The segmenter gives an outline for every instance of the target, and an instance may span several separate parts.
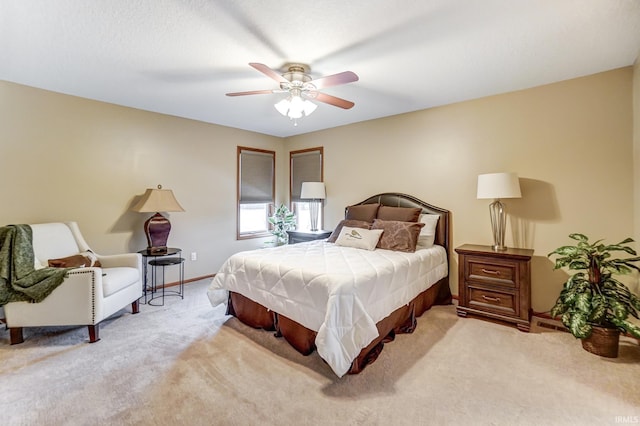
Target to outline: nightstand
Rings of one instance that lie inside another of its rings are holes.
[[[321,230],[315,231],[303,231],[291,230],[287,232],[289,236],[289,244],[293,244],[297,243],[310,241],[323,239],[327,238],[331,235],[332,231]]]
[[[531,302],[531,269],[530,264],[533,250],[512,248],[502,251],[495,251],[489,246],[465,244],[455,249],[459,256],[459,304],[456,309],[458,316],[465,317],[471,315],[514,323],[522,331],[528,332],[530,328]]]

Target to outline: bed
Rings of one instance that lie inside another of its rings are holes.
[[[212,305],[227,302],[227,312],[248,326],[274,331],[305,356],[316,351],[338,376],[358,373],[377,358],[386,343],[392,341],[397,333],[411,333],[417,325],[416,318],[435,304],[451,304],[451,296],[448,277],[449,237],[450,212],[408,195],[396,193],[382,193],[347,208],[345,218],[349,219],[350,212],[364,211],[389,212],[419,211],[421,217],[413,216],[411,222],[432,222],[430,242],[418,246],[415,251],[382,245],[372,251],[341,244],[344,232],[335,231],[330,239],[241,252],[230,256],[213,279],[208,291]],[[414,223],[394,221],[415,230],[428,227]],[[380,224],[390,224],[380,216],[373,218],[373,228]],[[360,233],[371,232],[345,226],[343,231]],[[340,227],[355,223],[348,220],[340,223]]]

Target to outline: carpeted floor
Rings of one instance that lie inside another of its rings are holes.
[[[379,359],[359,375],[337,378],[315,353],[306,358],[269,332],[250,329],[224,314],[224,307],[211,308],[206,296],[207,280],[186,285],[185,299],[167,297],[165,307],[141,306],[141,314],[133,316],[126,310],[101,324],[101,342],[87,344],[86,328],[25,329],[25,344],[8,346],[8,332],[0,329],[0,423],[4,425],[176,425],[407,425],[610,425],[640,422],[640,348],[635,341],[623,340],[618,359],[603,359],[585,352],[570,334],[537,325],[527,334],[510,327],[479,320],[458,318],[452,306],[434,308],[418,319],[418,329],[411,335],[402,335],[386,346]]]

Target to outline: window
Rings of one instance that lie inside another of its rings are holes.
[[[310,203],[300,199],[300,195],[302,182],[316,182],[323,181],[323,147],[314,148],[290,152],[290,198],[292,206],[292,210],[296,215],[297,224],[296,229],[301,230],[310,230]],[[318,214],[318,228],[323,229],[323,209],[320,208]]]
[[[268,219],[275,200],[275,152],[245,147],[238,147],[237,154],[237,164],[238,206],[237,235],[238,239],[261,237],[270,235]]]

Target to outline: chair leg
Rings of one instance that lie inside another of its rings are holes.
[[[10,334],[10,343],[11,345],[23,343],[24,342],[23,335],[23,328],[21,327],[16,327],[12,328],[9,328]]]
[[[132,309],[132,313],[135,314],[139,313],[139,300],[135,300],[131,305]]]
[[[96,325],[88,325],[89,339],[89,343],[94,343],[100,340],[99,335],[99,324],[94,324]]]

